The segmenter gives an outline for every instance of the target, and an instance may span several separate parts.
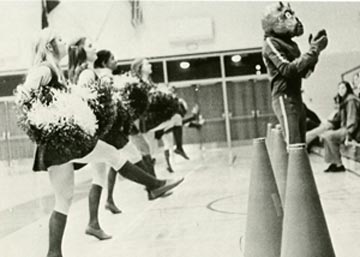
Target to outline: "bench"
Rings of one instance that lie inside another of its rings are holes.
[[[347,169],[349,171],[359,176],[360,176],[360,143],[359,143],[355,141],[351,141],[346,145],[341,145],[340,150],[341,155],[344,163],[344,165]],[[324,155],[324,148],[319,146],[316,146],[311,148],[311,152],[323,157]]]

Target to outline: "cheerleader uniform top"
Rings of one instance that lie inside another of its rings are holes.
[[[86,155],[92,151],[95,146],[95,141],[94,145],[83,151],[80,156],[65,156],[61,154],[50,146],[51,145],[43,144],[36,145],[33,167],[33,172],[43,171],[47,171],[48,168],[55,165],[60,165],[68,162],[76,158],[80,158]],[[29,74],[24,85],[25,88],[30,86],[31,87],[47,86],[51,88],[58,89],[65,89],[66,87],[64,84],[60,83],[57,75],[53,69],[45,63],[44,64],[36,68],[32,71]]]
[[[151,81],[147,82],[141,79],[141,82],[148,84],[157,89],[155,91],[161,92],[157,95],[150,95],[150,103],[147,111],[141,116],[140,121],[140,132],[144,133],[171,119],[175,114],[180,113],[180,103],[177,97],[171,94],[157,85],[156,85]]]
[[[100,137],[101,140],[113,146],[117,149],[121,149],[122,148],[129,142],[128,135],[126,135],[123,131],[123,121],[119,115],[115,120],[115,121],[110,130],[104,135]],[[93,80],[99,80],[104,77],[106,76],[112,78],[112,74],[108,71],[106,72],[107,69],[98,69],[95,71],[88,69],[82,72],[79,77],[78,84],[87,83]]]
[[[128,136],[131,135],[136,135],[140,132],[136,123],[140,123],[138,118],[137,120],[130,123],[126,121],[121,125],[119,120],[114,122],[119,124],[114,124],[114,128],[112,129],[111,130],[109,135],[107,135],[109,141],[110,140],[111,142],[111,138],[116,139],[116,137],[119,141],[117,145],[120,146],[116,148],[121,148],[129,141]],[[112,78],[114,83],[116,83],[116,76],[113,75],[111,70],[107,68],[96,68],[95,71],[96,75],[101,78],[105,76]],[[118,135],[118,131],[116,127],[118,127],[121,126],[120,132],[122,135],[122,139],[121,137],[120,139],[120,135],[116,136],[117,133]],[[127,139],[125,143],[125,138]],[[123,140],[121,142],[119,139]]]

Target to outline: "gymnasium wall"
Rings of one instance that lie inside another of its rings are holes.
[[[128,59],[137,56],[164,56],[256,47],[261,46],[263,35],[260,24],[261,13],[268,2],[220,1],[140,1],[143,12],[143,24],[135,28],[131,24],[131,7],[129,1],[78,1],[62,0],[49,16],[50,24],[54,27],[68,40],[79,35],[88,35],[96,41],[98,48],[112,49],[118,59]],[[329,36],[329,46],[322,55],[315,73],[305,83],[305,98],[308,104],[323,117],[327,117],[328,109],[332,108],[332,97],[335,93],[337,83],[342,72],[360,64],[360,48],[359,44],[360,26],[360,2],[293,2],[292,6],[305,25],[305,36],[296,39],[303,51],[307,49],[307,35],[322,28],[326,28]],[[7,71],[27,68],[29,64],[31,40],[40,28],[40,1],[0,1],[0,32],[3,36],[0,45],[0,69],[3,73]],[[209,18],[213,27],[213,37],[206,40],[170,43],[169,35],[178,28],[173,27],[174,21],[184,19],[190,20],[196,18]]]

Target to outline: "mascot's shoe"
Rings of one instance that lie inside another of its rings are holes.
[[[93,236],[100,240],[107,240],[112,238],[112,236],[107,234],[101,229],[95,229],[89,226],[88,226],[85,231],[85,234]]]
[[[189,158],[186,154],[183,149],[179,149],[177,147],[174,151],[174,153],[178,154],[179,155],[188,160],[189,160]]]
[[[105,209],[110,211],[110,212],[114,214],[119,214],[123,212],[115,205],[115,204],[107,202],[105,205]]]
[[[180,178],[182,179],[172,180],[166,180],[164,185],[160,187],[156,188],[152,190],[148,190],[148,196],[149,200],[154,200],[160,197],[165,197],[171,194],[172,193],[168,192],[177,186],[184,181],[184,178]]]

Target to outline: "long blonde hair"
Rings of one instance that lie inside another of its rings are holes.
[[[68,65],[69,78],[72,83],[77,83],[80,75],[82,71],[88,68],[87,59],[87,55],[85,50],[84,47],[87,37],[83,36],[76,38],[69,44],[68,51],[69,60]]]
[[[65,82],[65,78],[60,66],[59,54],[57,45],[55,41],[57,35],[55,31],[50,28],[45,28],[40,32],[38,37],[34,44],[33,55],[32,63],[33,67],[41,65],[43,63],[47,63],[50,67],[56,74],[60,82]],[[54,52],[49,51],[49,44],[53,47]]]
[[[144,57],[139,57],[135,59],[131,64],[131,71],[132,75],[141,79],[142,77],[142,71],[143,61],[147,59]]]

